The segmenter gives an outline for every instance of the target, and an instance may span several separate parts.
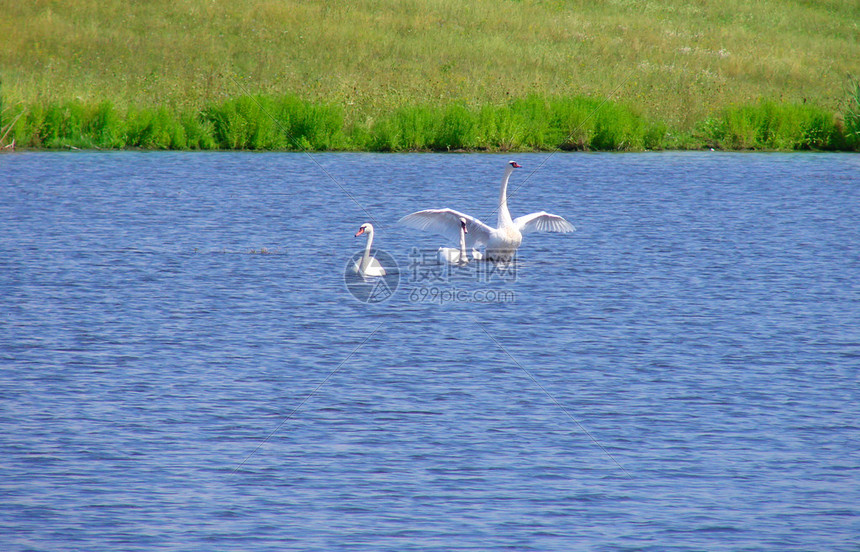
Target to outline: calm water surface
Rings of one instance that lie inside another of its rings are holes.
[[[416,268],[416,251],[443,246],[441,238],[399,227],[398,217],[421,208],[452,207],[490,221],[507,156],[187,153],[27,153],[0,157],[0,545],[3,550],[559,550],[857,550],[860,530],[860,155],[612,154],[518,155],[509,204],[515,216],[542,209],[567,217],[579,230],[569,235],[527,234],[513,273],[495,279],[470,268],[422,276]],[[344,267],[365,242],[352,234],[367,220],[377,225],[375,247],[398,264],[387,301],[357,301],[344,281]]]

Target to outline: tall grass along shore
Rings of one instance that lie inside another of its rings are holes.
[[[17,2],[0,0],[0,37],[0,148],[97,148],[420,151],[429,150],[619,150],[720,148],[732,149],[860,151],[860,4],[852,0],[786,3],[778,0],[743,2],[527,0],[357,0],[348,3],[317,0],[179,0],[130,3],[80,0]]]

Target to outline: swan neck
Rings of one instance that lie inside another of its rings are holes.
[[[510,177],[514,168],[509,166],[506,170],[502,180],[499,199],[498,220],[498,227],[509,226],[513,224],[507,204],[507,188]]]
[[[369,230],[367,234],[367,241],[364,254],[361,263],[360,268],[363,273],[368,267],[370,263],[370,256],[373,238],[373,230]]]
[[[468,259],[466,251],[466,246],[465,231],[461,226],[460,235],[460,253],[459,262],[463,263],[467,261]]]

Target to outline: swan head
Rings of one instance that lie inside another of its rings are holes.
[[[363,223],[360,227],[357,232],[356,231],[355,237],[361,236],[361,235],[366,233],[371,234],[373,233],[373,228],[372,224],[368,223]]]
[[[464,233],[468,233],[467,222],[465,218],[460,216],[459,220],[461,228],[462,229]]]
[[[515,161],[512,160],[508,162],[510,168],[521,168],[521,165],[520,165]]]

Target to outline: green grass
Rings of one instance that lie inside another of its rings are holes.
[[[847,96],[844,119],[842,125],[847,147],[855,150],[860,151],[860,79],[851,79],[847,89]]]
[[[205,106],[200,110],[170,109],[166,107],[117,109],[108,101],[92,104],[76,101],[32,105],[9,123],[9,135],[21,148],[52,148],[106,149],[133,148],[156,149],[300,150],[321,151],[356,150],[388,152],[473,150],[490,151],[591,150],[630,151],[711,147],[738,150],[851,150],[860,146],[860,103],[849,109],[843,122],[821,108],[800,104],[761,103],[751,106],[731,107],[699,124],[691,134],[673,134],[665,124],[648,119],[623,104],[583,97],[547,98],[534,95],[499,105],[469,106],[465,104],[404,106],[381,118],[362,124],[346,124],[342,106],[316,104],[291,96],[243,96]]]
[[[762,102],[757,105],[727,108],[719,117],[708,119],[701,124],[699,129],[704,139],[713,146],[723,149],[802,150],[833,150],[849,148],[846,134],[838,128],[833,114],[816,107],[799,104],[777,104],[770,102]]]
[[[82,0],[17,2],[0,0],[0,76],[3,80],[0,131],[24,110],[31,123],[14,125],[15,141],[36,148],[90,143],[90,147],[132,147],[284,149],[290,148],[404,150],[475,148],[499,150],[562,147],[569,149],[634,149],[713,146],[774,149],[858,147],[856,107],[849,76],[860,71],[860,4],[853,0],[726,2],[623,0],[356,0],[348,3],[319,0],[160,0],[132,2]],[[272,111],[286,133],[262,111]],[[585,120],[608,96],[611,100]]]

